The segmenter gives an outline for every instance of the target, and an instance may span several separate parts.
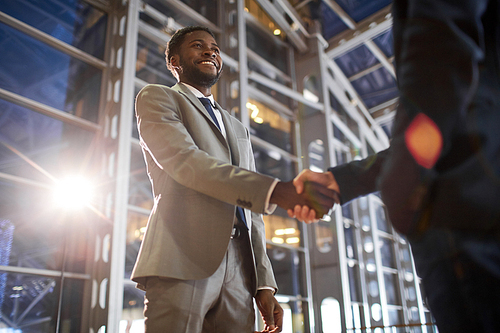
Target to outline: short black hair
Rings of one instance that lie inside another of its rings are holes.
[[[185,36],[189,33],[200,30],[209,33],[216,40],[214,33],[208,28],[204,26],[188,26],[183,28],[179,29],[174,33],[169,41],[166,46],[165,55],[166,63],[167,67],[172,73],[176,78],[177,74],[171,65],[171,59],[173,55],[178,54],[180,47],[184,40]]]

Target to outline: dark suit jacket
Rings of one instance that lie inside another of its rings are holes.
[[[251,240],[257,287],[267,286],[277,288],[270,261],[266,253],[265,227],[260,214],[264,212],[267,193],[274,179],[254,172],[255,165],[248,131],[238,120],[230,115],[218,105],[226,129],[227,139],[223,136],[202,104],[186,86],[178,84],[171,88],[159,85],[148,85],[139,92],[136,102],[136,110],[141,143],[154,196],[154,203],[145,234],[131,278],[142,285],[147,276],[167,277],[186,280],[203,279],[213,274],[219,266],[227,250],[234,221],[236,205],[243,206]]]
[[[393,28],[396,69],[400,94],[400,105],[398,109],[390,148],[364,160],[330,169],[339,184],[343,202],[380,189],[394,227],[404,233],[412,233],[434,225],[481,232],[499,228],[500,220],[500,0],[457,0],[453,1],[395,0],[393,7],[394,24]],[[439,127],[443,140],[443,147],[436,164],[430,168],[425,168],[417,164],[407,149],[404,136],[409,123],[420,113],[427,115]]]

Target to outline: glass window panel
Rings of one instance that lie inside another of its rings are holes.
[[[272,264],[277,283],[279,287],[279,294],[286,295],[291,295],[293,296],[300,295],[304,296],[308,294],[305,289],[305,280],[301,273],[305,272],[303,254],[301,254],[296,250],[271,245],[268,243],[267,248],[267,252]]]
[[[246,33],[247,43],[247,47],[252,50],[256,52],[263,58],[280,70],[285,73],[288,73],[287,66],[287,58],[288,51],[285,46],[277,43],[271,39],[268,35],[256,28],[252,25],[247,25]]]
[[[93,7],[84,1],[72,0],[55,1],[47,0],[25,0],[23,1],[0,1],[0,11],[1,11],[62,41],[78,48],[98,58],[103,59],[104,54],[107,22],[107,14]]]
[[[323,141],[322,141],[318,139],[310,143],[308,147],[309,166],[309,170],[310,169],[317,172],[323,172],[325,169],[324,150]]]
[[[387,299],[387,303],[393,305],[398,305],[400,304],[397,290],[399,291],[397,281],[398,283],[397,277],[395,274],[384,272],[384,276],[385,290]]]
[[[9,64],[0,66],[0,88],[4,89],[90,121],[97,122],[98,118],[101,81],[101,71],[85,63],[59,51],[6,25],[0,23],[0,40],[2,40],[2,47],[9,52],[0,52],[0,64]]]
[[[293,151],[291,132],[292,122],[284,118],[278,113],[269,108],[265,105],[250,98],[246,104],[250,120],[251,134],[264,140],[288,152],[292,153]]]
[[[34,275],[10,273],[0,273],[0,307],[3,317],[11,322],[21,326],[30,322],[33,323],[24,329],[29,328],[26,332],[55,332],[58,303],[59,287],[60,289],[59,281],[53,278]],[[21,315],[30,305],[34,305],[32,309],[28,311],[25,317],[18,321]],[[2,327],[15,329],[19,327],[11,327],[7,324],[6,320],[2,320]],[[80,313],[75,312],[74,315],[79,319]],[[34,302],[38,296],[40,302]],[[75,299],[76,304],[79,300]]]
[[[362,301],[361,297],[360,286],[360,280],[359,269],[358,265],[354,265],[353,267],[348,267],[349,283],[351,299],[351,301],[356,302],[360,302]]]
[[[141,149],[138,145],[132,145],[131,153],[130,168],[129,198],[129,204],[149,210],[153,207],[153,200],[152,187],[148,177],[144,160]]]
[[[93,153],[91,142],[95,134],[55,119],[5,101],[0,99],[0,172],[35,180],[52,185],[52,179],[34,167],[39,167],[52,176],[61,176],[73,173],[77,170],[82,173],[92,166],[86,165],[89,155]],[[29,162],[23,159],[14,151],[2,143],[8,144],[15,150],[26,156]]]
[[[396,263],[394,257],[394,252],[393,241],[389,239],[381,237],[379,239],[380,250],[382,262],[382,265],[387,267],[396,268]]]
[[[342,215],[347,218],[351,220],[354,220],[352,208],[352,203],[347,203],[343,205],[342,206]]]
[[[287,181],[292,180],[295,176],[295,165],[293,162],[281,155],[276,151],[265,148],[255,145],[253,145],[253,148],[256,165],[256,169],[260,172],[280,179],[283,181]]]
[[[357,259],[358,258],[356,248],[355,235],[354,233],[355,231],[353,226],[349,224],[344,224],[344,230],[346,250],[346,254],[347,258],[353,259]]]
[[[389,232],[390,229],[389,228],[386,216],[385,210],[383,206],[378,205],[377,204],[375,213],[376,215],[377,226],[380,231]]]
[[[0,179],[0,216],[1,228],[0,241],[4,246],[0,250],[3,265],[50,270],[61,270],[64,261],[65,272],[86,273],[87,258],[91,255],[94,246],[92,242],[95,238],[90,229],[95,228],[86,222],[92,213],[85,211],[65,213],[55,204],[50,190],[9,183]]]
[[[333,247],[333,233],[331,225],[323,221],[319,221],[319,222],[315,224],[316,246],[319,252],[323,253],[327,253],[331,251]]]
[[[403,324],[402,323],[402,319],[401,321],[402,315],[402,311],[400,310],[392,309],[388,309],[388,312],[389,326],[394,326]],[[406,332],[405,328],[403,327],[393,327],[393,331],[391,332]]]
[[[137,77],[149,83],[162,84],[168,86],[173,86],[177,81],[166,67],[165,56],[165,45],[159,45],[140,34],[139,33],[137,51],[136,72],[136,77]]]
[[[135,263],[139,249],[145,233],[148,220],[148,216],[141,214],[129,211],[127,218],[128,220],[127,226],[126,245],[126,255],[125,274],[125,278],[130,278],[131,273]]]
[[[124,289],[123,310],[121,318],[120,325],[124,325],[125,327],[130,326],[130,330],[127,332],[136,332],[135,330],[131,329],[135,326],[139,329],[143,329],[140,331],[136,331],[138,332],[144,332],[144,317],[143,313],[144,307],[144,298],[145,292],[135,287],[135,283],[132,284],[125,284]],[[120,328],[120,333],[124,333],[128,331],[125,329],[121,330]]]
[[[274,215],[267,215],[263,216],[265,224],[266,234],[266,239],[276,244],[285,244],[290,246],[297,247],[301,246],[302,240],[301,233],[298,224],[298,220],[276,215],[276,211]]]

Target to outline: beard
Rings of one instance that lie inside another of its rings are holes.
[[[222,68],[217,74],[207,73],[202,71],[193,64],[185,62],[181,60],[180,63],[180,67],[185,78],[190,82],[195,82],[199,85],[206,88],[210,88],[216,83],[217,83],[222,73]]]

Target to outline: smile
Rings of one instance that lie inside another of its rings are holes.
[[[212,65],[216,68],[218,68],[218,67],[214,62],[206,60],[207,61],[203,61],[199,62],[199,64],[206,65]]]

